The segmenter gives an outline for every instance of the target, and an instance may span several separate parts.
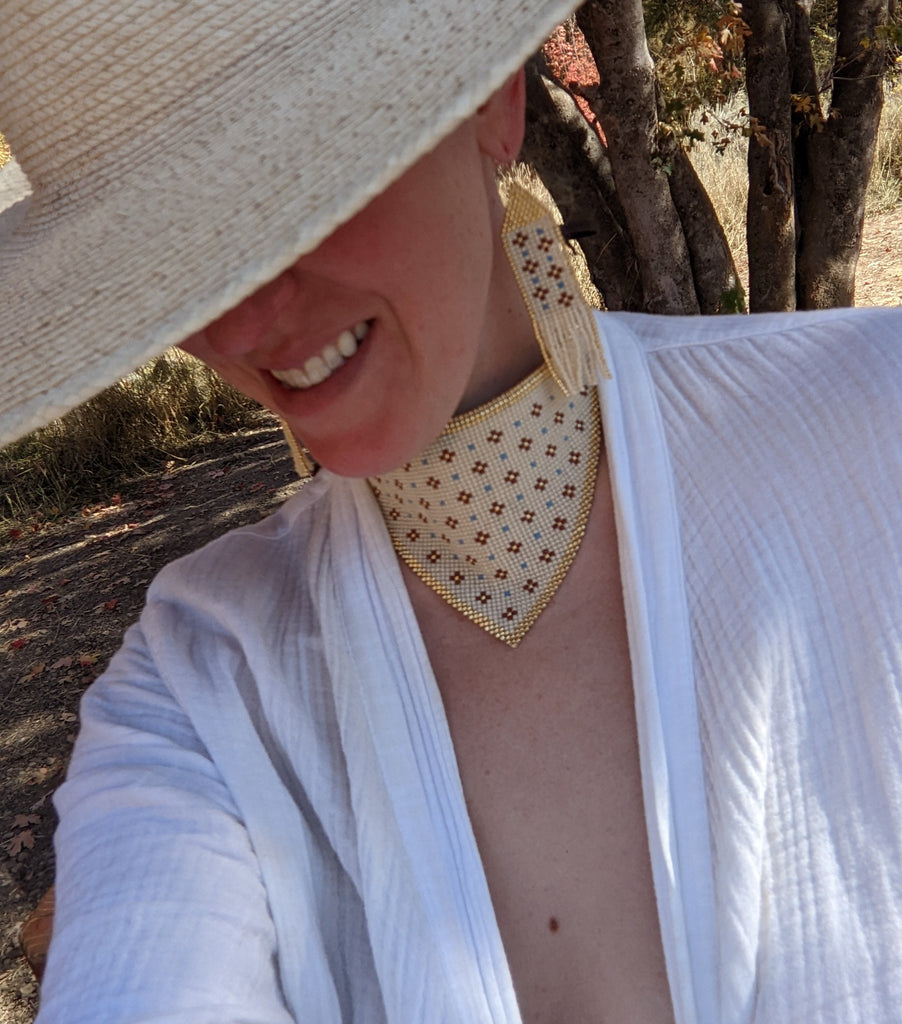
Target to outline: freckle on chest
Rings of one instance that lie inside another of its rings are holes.
[[[552,916],[549,920],[548,924],[549,932],[556,933],[559,929],[559,922],[557,918]]]

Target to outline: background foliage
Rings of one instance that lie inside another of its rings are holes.
[[[158,468],[214,433],[234,430],[257,422],[262,414],[259,406],[224,382],[216,373],[180,350],[172,349],[61,418],[0,451],[0,519],[21,519],[37,508],[50,515],[68,510],[104,494],[125,478]]]

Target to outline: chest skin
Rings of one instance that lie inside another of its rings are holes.
[[[405,567],[405,578],[445,706],[467,803],[524,1024],[669,1024],[673,1020],[652,882],[642,800],[634,706],[610,488],[606,468],[601,464],[592,512],[579,553],[558,592],[517,649],[512,650],[456,613]]]

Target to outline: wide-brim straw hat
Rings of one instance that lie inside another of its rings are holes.
[[[476,109],[576,5],[568,0],[198,0],[0,0],[0,126],[33,192],[0,216],[0,445],[53,419],[219,315],[317,245]]]

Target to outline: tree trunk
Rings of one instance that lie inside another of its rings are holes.
[[[679,140],[671,135],[661,141],[662,154],[670,167],[669,188],[682,228],[688,249],[691,271],[700,312],[704,314],[745,312],[745,297],[725,232],[714,207],[689,157]]]
[[[812,132],[821,130],[823,125],[823,115],[820,95],[821,89],[812,47],[811,26],[811,12],[814,0],[797,0],[792,9],[792,21],[790,27],[789,58],[793,101],[791,117],[793,144],[793,176],[796,210],[796,254],[797,262],[800,243],[799,233],[805,218],[803,209],[809,172],[808,165],[808,141]],[[798,279],[798,263],[796,286]]]
[[[637,255],[646,311],[662,313],[697,313],[699,309],[690,267],[688,247],[672,197],[659,146],[654,66],[647,45],[641,0],[591,0],[577,12],[577,21],[602,72],[596,103],[592,104],[604,127],[613,174]]]
[[[890,19],[890,0],[839,0],[837,26],[837,54],[833,75],[833,90],[829,113],[821,130],[808,133],[806,176],[801,188],[798,280],[799,304],[803,309],[854,305],[854,280],[863,227],[866,191],[876,149],[877,134],[883,102],[883,76],[886,66],[886,51],[875,45],[876,28]]]
[[[600,139],[581,113],[569,92],[554,82],[540,52],[527,65],[527,108],[526,131],[522,158],[532,164],[557,204],[565,221],[577,221],[592,233],[580,241],[594,283],[608,310],[642,310],[643,298],[636,257],[626,226],[625,216],[617,195],[608,158]]]
[[[796,308],[795,266],[796,248],[791,114],[792,104],[789,62],[792,16],[784,6],[794,0],[744,0],[743,16],[751,31],[746,43],[746,69],[751,127],[748,156],[749,191],[747,213],[747,233],[750,307],[752,311],[784,311]]]

